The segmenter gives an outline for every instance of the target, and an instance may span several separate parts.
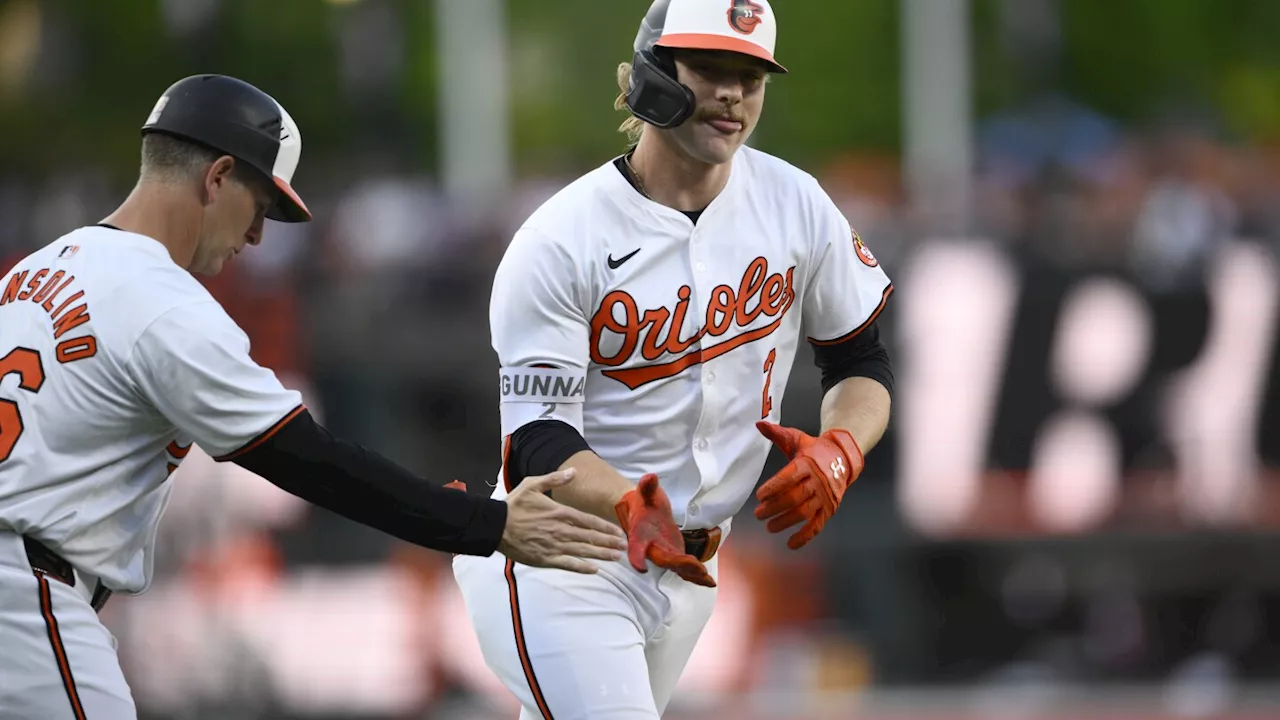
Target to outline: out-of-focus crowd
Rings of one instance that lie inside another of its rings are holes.
[[[233,465],[217,465],[196,450],[175,475],[176,491],[161,532],[156,585],[146,596],[115,600],[104,616],[116,634],[139,701],[150,713],[174,713],[194,707],[391,714],[446,705],[458,693],[507,703],[479,658],[448,575],[448,558],[408,548],[329,514],[314,510]],[[494,358],[488,342],[487,305],[492,273],[513,230],[532,209],[571,177],[526,177],[480,220],[454,214],[431,176],[373,173],[304,179],[317,220],[307,225],[268,224],[266,241],[205,282],[251,337],[254,357],[304,392],[311,407],[333,431],[376,448],[440,482],[462,478],[474,492],[485,492],[499,467]],[[1175,112],[1153,127],[1126,128],[1063,97],[1050,96],[981,123],[970,222],[944,234],[989,240],[1019,264],[1119,272],[1158,292],[1203,284],[1203,267],[1227,243],[1243,237],[1271,248],[1280,240],[1280,152],[1234,144],[1203,117]],[[849,627],[827,633],[842,591],[831,586],[831,552],[786,556],[752,524],[744,521],[723,553],[721,605],[684,682],[704,692],[861,688],[883,671]],[[848,155],[812,169],[892,275],[907,275],[915,250],[933,231],[906,202],[897,157]],[[75,227],[100,220],[128,192],[88,167],[51,176],[39,184],[0,173],[0,250],[8,262]],[[819,393],[814,369],[800,361],[785,410],[801,427],[814,423]],[[856,548],[891,542],[901,527],[849,522],[835,533]],[[876,512],[894,513],[890,458],[871,465],[866,483],[881,488]],[[884,315],[891,351],[897,346],[892,309]]]

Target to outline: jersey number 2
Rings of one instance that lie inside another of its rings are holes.
[[[773,368],[776,360],[776,349],[771,349],[763,365],[763,371],[766,375],[763,389],[762,402],[762,418],[768,418],[772,409],[772,403],[770,393],[771,380]]]
[[[20,388],[33,393],[39,392],[45,379],[40,353],[31,349],[19,347],[11,351],[0,360],[0,381],[12,374],[17,374]],[[0,462],[7,460],[24,430],[24,425],[17,403],[11,400],[0,399]]]

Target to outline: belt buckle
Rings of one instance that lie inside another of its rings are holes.
[[[701,562],[705,563],[714,557],[722,541],[723,533],[719,527],[681,532],[686,541],[686,550],[691,554],[698,553],[694,556]],[[693,543],[696,547],[689,547]]]

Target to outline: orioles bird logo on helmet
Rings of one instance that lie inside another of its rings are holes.
[[[727,12],[729,25],[737,32],[741,34],[751,34],[762,21],[764,7],[750,0],[733,0],[731,7]]]

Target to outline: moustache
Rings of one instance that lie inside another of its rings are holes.
[[[716,108],[705,108],[699,109],[695,115],[695,121],[701,121],[718,120],[722,119],[742,123],[745,127],[746,121],[745,115],[728,107],[718,107]]]

